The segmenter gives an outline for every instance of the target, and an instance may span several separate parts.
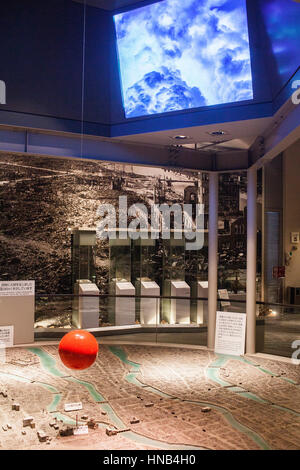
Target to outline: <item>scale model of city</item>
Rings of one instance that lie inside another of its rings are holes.
[[[83,371],[75,371],[65,368],[60,361],[56,344],[42,347],[7,349],[5,361],[1,364],[0,381],[0,449],[143,449],[189,450],[222,449],[298,449],[300,440],[300,375],[299,366],[264,358],[222,356],[203,349],[189,348],[156,347],[137,345],[114,346],[100,345],[98,357],[92,367]]]

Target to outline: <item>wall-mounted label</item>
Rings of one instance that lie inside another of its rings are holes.
[[[35,281],[30,280],[28,281],[1,281],[0,284],[0,297],[3,296],[34,296],[35,292]]]
[[[215,343],[215,352],[219,354],[238,355],[236,356],[244,355],[245,351],[245,343],[246,321],[246,314],[241,313],[223,312],[217,312],[216,328]]]
[[[14,342],[14,327],[12,326],[0,326],[0,348],[11,347],[13,346]]]

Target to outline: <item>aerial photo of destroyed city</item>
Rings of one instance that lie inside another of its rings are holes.
[[[119,196],[128,196],[128,206],[142,202],[149,208],[154,203],[158,204],[189,203],[194,195],[194,201],[204,204],[206,230],[208,217],[208,178],[207,174],[174,167],[169,169],[107,162],[47,157],[31,155],[16,155],[1,153],[0,158],[0,280],[17,279],[35,279],[38,294],[72,293],[71,274],[72,270],[71,249],[71,230],[78,227],[95,228],[99,222],[97,211],[99,205],[108,203],[118,205]],[[234,281],[236,290],[245,290],[244,282],[246,263],[246,234],[247,180],[246,173],[229,175],[225,174],[220,176],[219,232],[220,272],[220,288],[231,290]],[[109,249],[107,243],[98,239],[93,251],[95,266],[95,281],[101,293],[108,293],[109,271]],[[207,280],[207,249],[202,250],[201,278]]]
[[[6,350],[6,358],[1,365],[0,382],[0,449],[54,449],[71,450],[75,449],[146,450],[160,449],[171,450],[239,449],[244,450],[276,449],[295,450],[299,448],[300,434],[300,383],[299,366],[268,359],[219,356],[204,349],[155,346],[109,345],[101,344],[96,362],[87,370],[75,372],[65,368],[59,358],[57,345],[29,348],[11,348]]]

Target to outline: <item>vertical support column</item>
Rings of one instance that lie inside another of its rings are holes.
[[[255,167],[248,170],[248,181],[247,216],[247,297],[246,306],[247,318],[246,341],[246,352],[250,354],[255,353],[256,347],[256,274],[257,252],[257,171]]]
[[[218,184],[219,175],[216,171],[215,173],[210,173],[209,178],[209,219],[208,256],[208,334],[207,345],[209,349],[214,349],[215,341],[216,318],[217,304],[218,269],[218,189],[219,185]]]

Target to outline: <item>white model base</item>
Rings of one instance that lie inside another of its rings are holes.
[[[190,324],[190,288],[188,284],[184,281],[171,281],[171,297],[187,297],[187,300],[183,299],[172,299],[171,302],[170,320],[170,324],[176,324],[174,323],[183,324]]]
[[[72,322],[77,328],[84,329],[90,329],[99,327],[99,290],[95,284],[91,283],[78,283],[76,291],[79,295],[84,297],[79,297],[78,302],[76,302],[76,307],[73,312]]]
[[[206,323],[207,319],[208,306],[208,302],[207,300],[203,301],[199,300],[197,302],[197,318],[196,323],[198,324],[202,324]],[[207,298],[208,300],[208,281],[199,281],[197,284],[197,297],[203,298]]]
[[[131,325],[135,324],[135,298],[131,298],[125,297],[124,298],[116,297],[115,306],[115,326],[127,325]],[[135,296],[135,288],[131,282],[116,282],[116,296]]]
[[[140,320],[141,324],[151,325],[155,325],[159,323],[159,315],[160,299],[150,298],[149,299],[141,298],[140,301]],[[148,281],[141,281],[141,287],[140,291],[142,296],[160,296],[160,288],[156,282]]]

